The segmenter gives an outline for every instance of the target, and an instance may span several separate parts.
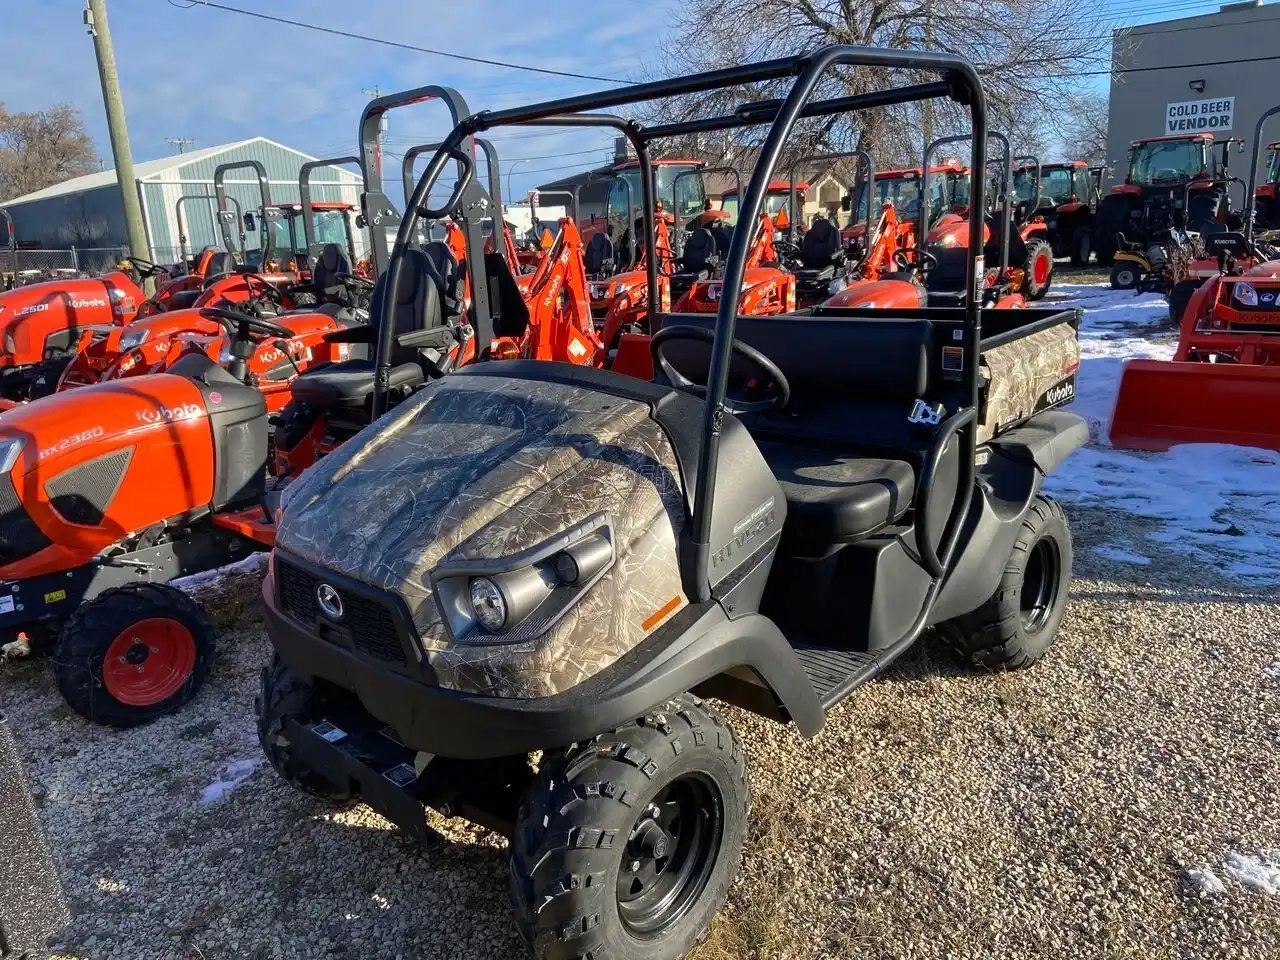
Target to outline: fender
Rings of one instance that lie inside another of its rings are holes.
[[[914,282],[895,278],[851,284],[824,302],[821,307],[858,308],[884,308],[915,309],[923,306],[926,298],[924,289]]]

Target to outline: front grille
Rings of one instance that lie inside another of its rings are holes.
[[[51,542],[28,515],[14,486],[10,475],[0,476],[0,567],[29,557],[49,546]]]
[[[82,525],[96,525],[101,523],[107,509],[115,497],[135,449],[130,447],[88,461],[67,470],[46,482],[45,489],[54,509],[69,522]]]
[[[338,625],[349,631],[354,648],[372,658],[401,666],[406,664],[404,649],[391,610],[383,603],[346,588],[335,586],[343,604],[344,616]],[[277,592],[282,607],[292,618],[313,626],[321,619],[315,593],[322,579],[278,557],[275,564]]]

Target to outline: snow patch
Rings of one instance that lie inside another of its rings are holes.
[[[1226,856],[1223,869],[1232,878],[1252,891],[1273,896],[1280,895],[1280,850],[1272,850],[1253,856],[1237,852],[1231,852]]]
[[[262,757],[232,761],[219,771],[217,780],[202,789],[199,802],[202,806],[222,801],[251,776],[266,760]]]
[[[1225,885],[1219,877],[1209,867],[1189,867],[1183,869],[1183,875],[1190,886],[1203,896],[1219,896],[1227,893]]]
[[[215,582],[227,575],[239,573],[256,573],[265,568],[268,554],[264,552],[256,552],[240,560],[214,569],[193,574],[170,581],[171,586],[190,592]]]
[[[1057,292],[1069,295],[1059,303],[1086,309],[1080,333],[1082,360],[1078,375],[1076,401],[1067,408],[1085,418],[1090,424],[1091,445],[1073,454],[1046,483],[1047,490],[1066,502],[1119,509],[1162,523],[1148,538],[1222,571],[1228,577],[1257,584],[1280,582],[1280,455],[1270,451],[1215,444],[1183,444],[1163,453],[1139,453],[1112,449],[1105,440],[1125,359],[1136,357],[1171,360],[1177,343],[1172,336],[1154,344],[1147,338],[1153,328],[1168,323],[1167,303],[1161,296],[1109,290],[1105,285],[1061,285]],[[1119,562],[1139,563],[1143,560],[1126,559]]]
[[[1102,545],[1094,548],[1093,552],[1101,558],[1115,562],[1133,565],[1147,565],[1151,563],[1151,558],[1132,552],[1122,547],[1114,545]]]
[[[1263,673],[1273,679],[1280,680],[1280,660],[1278,660],[1263,668]]]

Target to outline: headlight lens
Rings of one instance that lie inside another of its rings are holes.
[[[1258,306],[1258,295],[1256,290],[1250,283],[1244,282],[1234,284],[1233,298],[1243,305],[1254,307]]]
[[[491,580],[483,577],[477,577],[470,582],[470,603],[475,620],[488,632],[496,633],[502,630],[507,620],[507,607],[501,591]]]
[[[24,446],[24,440],[20,438],[2,438],[0,442],[0,475],[7,474],[15,465]]]
[[[126,329],[122,334],[120,339],[119,348],[121,352],[127,351],[135,348],[147,341],[151,331],[145,328],[139,328],[137,329]]]
[[[939,245],[943,247],[954,247],[959,246],[960,241],[957,235],[953,233],[943,234],[939,241]]]

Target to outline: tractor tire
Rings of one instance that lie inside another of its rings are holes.
[[[686,694],[619,728],[544,757],[539,774],[523,800],[509,851],[511,893],[516,919],[537,960],[575,960],[589,956],[616,960],[678,960],[686,955],[706,933],[738,870],[747,821],[749,795],[743,749],[721,718],[700,700]]]
[[[1135,290],[1141,280],[1141,271],[1132,261],[1123,261],[1112,265],[1110,273],[1110,285],[1112,289],[1123,290]]]
[[[1069,594],[1073,553],[1072,539],[1067,519],[1058,502],[1039,495],[1029,507],[1000,582],[992,596],[979,609],[938,626],[940,638],[964,659],[976,665],[993,669],[1022,669],[1041,660],[1056,637],[1064,615]]]
[[[1071,265],[1075,267],[1084,267],[1088,264],[1092,248],[1092,232],[1087,226],[1078,226],[1073,233],[1069,254]]]
[[[214,627],[202,608],[180,590],[164,584],[140,583],[109,589],[77,609],[61,630],[53,655],[57,686],[71,707],[93,722],[116,727],[132,727],[178,710],[197,694],[212,670],[215,648]]]
[[[1027,256],[1024,265],[1024,280],[1022,292],[1029,302],[1043,299],[1049,291],[1052,282],[1054,262],[1052,248],[1045,239],[1032,239],[1026,242]]]
[[[260,693],[255,702],[259,742],[266,757],[275,771],[289,784],[303,793],[326,800],[342,802],[354,799],[356,793],[349,782],[345,785],[336,784],[300,762],[293,754],[290,743],[285,735],[286,722],[291,719],[306,724],[321,718],[322,705],[313,686],[303,677],[286,666],[276,654],[261,675]]]
[[[1193,295],[1199,288],[1204,281],[1200,279],[1187,279],[1177,282],[1168,295],[1169,312],[1171,320],[1176,324],[1180,324],[1184,313]]]

